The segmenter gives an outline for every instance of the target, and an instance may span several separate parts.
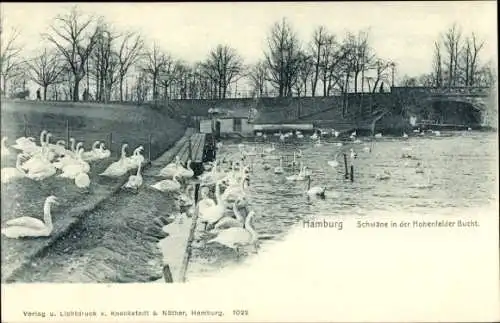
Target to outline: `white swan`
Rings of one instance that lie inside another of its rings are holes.
[[[35,142],[36,139],[33,137],[21,137],[16,139],[16,143],[10,147],[17,150],[24,151],[26,147],[31,147],[33,148],[37,146]]]
[[[177,172],[179,168],[180,164],[180,160],[179,156],[175,156],[175,162],[172,162],[170,163],[160,170],[158,176],[165,177],[169,178],[174,176]]]
[[[193,187],[192,185],[186,185],[185,191],[184,192],[179,194],[177,198],[179,201],[179,205],[182,206],[190,206],[194,205],[194,199],[193,195],[191,191]]]
[[[280,158],[280,161],[279,166],[275,167],[274,172],[276,174],[283,174],[284,172],[283,166],[282,164],[283,160],[281,156]]]
[[[296,174],[286,177],[287,180],[294,181],[302,181],[306,179],[305,174],[305,172],[306,166],[303,166],[298,174]]]
[[[256,250],[257,247],[258,236],[251,224],[251,221],[255,214],[255,211],[250,211],[245,221],[244,227],[232,227],[225,230],[220,231],[218,235],[213,239],[206,242],[208,243],[218,243],[228,247],[234,249],[239,253],[239,248],[248,246],[252,244]]]
[[[80,173],[76,175],[74,179],[75,185],[79,188],[88,188],[90,185],[90,178],[87,173]]]
[[[165,192],[176,191],[180,190],[181,186],[177,179],[178,175],[179,174],[175,174],[172,180],[168,179],[160,181],[150,186],[153,188],[160,191]]]
[[[237,199],[233,204],[233,208],[234,216],[236,217],[229,216],[225,216],[223,217],[215,223],[214,228],[210,231],[213,232],[219,232],[226,229],[233,227],[243,227],[244,225],[244,220],[241,214],[238,209],[238,203],[239,203],[241,199]]]
[[[87,161],[93,161],[97,159],[98,159],[98,150],[99,150],[97,146],[100,144],[100,141],[95,141],[92,145],[91,149],[90,151],[82,152],[81,156],[82,160]]]
[[[10,182],[16,179],[25,177],[25,173],[23,169],[21,167],[22,159],[29,157],[26,155],[21,153],[17,155],[16,163],[16,167],[5,167],[1,169],[1,182],[5,184]]]
[[[375,138],[382,138],[383,137],[382,133],[377,133],[376,135],[375,133]]]
[[[134,175],[129,176],[127,183],[125,183],[122,187],[122,188],[126,188],[136,190],[140,189],[139,188],[143,183],[143,178],[141,174],[141,168],[142,164],[138,159],[138,164],[137,173]]]
[[[4,136],[1,140],[1,158],[9,156],[11,154],[8,147],[6,143],[8,139],[8,137]]]
[[[45,137],[48,133],[48,131],[46,130],[42,130],[40,134],[39,141],[40,139],[40,146],[37,145],[34,140],[32,141],[28,139],[29,140],[19,142],[18,143],[16,139],[16,143],[17,145],[13,147],[20,150],[21,150],[25,153],[27,153],[31,155],[42,152],[41,151],[41,150],[45,143]]]
[[[271,143],[271,147],[264,148],[263,151],[266,153],[270,153],[274,151],[275,151],[275,144],[273,143]]]
[[[99,147],[96,151],[96,157],[99,159],[105,159],[110,157],[111,156],[111,152],[109,149],[105,149],[105,145],[104,143],[100,143]]]
[[[405,132],[404,131],[402,137],[404,138],[408,138],[408,134]]]
[[[191,160],[188,160],[186,164],[186,167],[184,167],[180,165],[178,170],[179,176],[186,178],[191,178],[194,176],[194,172],[191,167]]]
[[[126,149],[128,146],[128,144],[123,144],[122,147],[121,156],[120,160],[114,162],[107,167],[105,171],[98,175],[101,175],[99,176],[116,177],[120,177],[127,173],[128,169],[126,163]]]
[[[227,201],[236,200],[240,198],[245,195],[245,188],[246,188],[245,184],[247,180],[246,176],[241,176],[241,177],[238,182],[226,188],[224,192],[221,196],[222,199]]]
[[[126,158],[126,165],[129,170],[134,169],[137,167],[138,163],[142,164],[145,160],[144,156],[142,154],[143,150],[144,152],[144,147],[141,145],[135,149],[133,153],[130,157]]]
[[[62,169],[60,169],[64,172],[58,176],[58,177],[75,179],[78,174],[83,173],[88,173],[90,170],[90,165],[86,162],[82,160],[83,149],[80,149],[78,153],[74,162],[68,165],[62,167]]]
[[[1,233],[9,238],[32,237],[45,237],[50,235],[53,229],[51,210],[51,204],[59,204],[55,196],[48,196],[44,204],[44,221],[31,217],[22,217],[13,219],[6,222],[6,227],[1,229]]]
[[[337,167],[339,165],[339,161],[338,163],[337,159],[339,155],[339,153],[337,153],[334,158],[333,160],[327,161],[327,164],[333,168]]]
[[[357,157],[357,153],[355,152],[353,148],[351,148],[350,151],[350,156],[352,159],[356,159]]]
[[[207,196],[207,192],[205,189],[201,189],[201,197],[202,197],[198,203],[198,207],[200,210],[206,208],[216,205],[216,202],[212,199],[208,197]]]
[[[308,196],[312,197],[312,196],[325,198],[325,195],[326,187],[321,187],[317,186],[311,187],[311,176],[308,176],[308,187],[306,193]]]
[[[216,223],[223,215],[225,211],[225,202],[220,193],[220,185],[222,181],[217,181],[215,189],[216,200],[214,205],[206,207],[199,208],[199,212],[200,220],[203,224],[204,222],[206,226]]]
[[[37,146],[34,142],[31,144],[26,143],[22,149],[23,153],[28,154],[32,156],[32,158],[23,164],[22,168],[27,171],[32,168],[36,169],[38,167],[43,167],[49,162],[45,157],[45,137],[49,133],[45,130],[43,130],[40,135],[40,146]]]
[[[377,180],[389,180],[391,177],[390,172],[386,170],[383,170],[385,171],[381,174],[377,174],[376,177]]]
[[[52,164],[48,163],[42,167],[34,169],[34,168],[29,169],[25,176],[31,179],[36,181],[40,181],[56,174],[56,169]]]
[[[67,166],[75,164],[79,164],[81,159],[80,160],[78,156],[81,149],[82,146],[83,148],[83,143],[79,142],[76,147],[75,149],[74,144],[74,140],[72,137],[73,141],[72,144],[71,151],[67,151],[64,157],[59,158],[56,162],[52,163],[54,164],[52,165],[58,169],[62,169]]]

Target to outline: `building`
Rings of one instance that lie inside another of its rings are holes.
[[[216,133],[218,128],[222,136],[238,134],[244,136],[253,135],[253,125],[249,123],[248,117],[249,115],[249,111],[245,109],[237,109],[222,111],[218,109],[213,109],[209,111],[210,119],[200,120],[200,124],[199,129],[201,133]]]

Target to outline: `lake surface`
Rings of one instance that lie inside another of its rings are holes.
[[[294,170],[286,165],[284,174],[273,174],[274,167],[279,165],[279,161],[254,157],[253,170],[250,175],[250,185],[247,192],[250,208],[256,212],[252,225],[261,237],[261,253],[268,247],[285,239],[290,229],[302,225],[302,220],[312,216],[333,217],[360,217],[382,212],[393,216],[404,215],[453,215],[458,211],[463,213],[465,209],[490,206],[494,209],[497,198],[497,146],[497,134],[480,132],[441,132],[441,137],[431,134],[407,138],[360,138],[362,143],[344,142],[343,146],[339,147],[337,138],[323,139],[320,146],[315,146],[308,137],[278,146],[272,155],[292,155],[294,151],[302,150],[302,158],[296,158],[312,171],[311,186],[326,187],[326,199],[308,198],[306,194],[308,181],[290,181],[285,178],[293,174]],[[214,275],[221,267],[236,266],[243,260],[237,257],[234,251],[218,245],[194,247],[187,275],[188,280]],[[227,158],[237,159],[240,155],[238,144],[225,144],[218,153],[218,159]],[[344,179],[344,167],[343,152],[347,153],[348,166],[354,165],[354,182]],[[270,143],[247,142],[245,150],[255,146],[259,152],[264,147],[270,147]],[[388,180],[378,180],[377,175],[385,172],[391,174]],[[328,166],[328,161],[334,160],[337,154],[339,164],[335,167]],[[349,151],[353,147],[358,157],[351,160]],[[424,173],[416,173],[417,163],[421,164]],[[268,171],[262,167],[265,162],[272,166]],[[409,154],[414,158],[402,158],[403,153]],[[371,153],[365,150],[371,146]],[[248,257],[258,257],[251,253]]]

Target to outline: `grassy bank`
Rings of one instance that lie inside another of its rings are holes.
[[[9,136],[8,144],[12,144],[17,137],[24,136],[26,123],[28,136],[36,136],[44,128],[53,134],[54,143],[58,139],[66,140],[66,121],[70,126],[70,136],[84,143],[87,150],[94,140],[105,140],[112,132],[112,158],[90,163],[91,169],[89,173],[91,184],[89,191],[84,192],[77,188],[72,180],[60,178],[54,176],[40,182],[35,182],[28,179],[22,179],[10,184],[2,184],[2,203],[1,212],[2,226],[6,220],[22,216],[28,216],[43,219],[43,202],[48,195],[56,195],[62,204],[53,211],[54,235],[58,235],[74,217],[80,217],[82,212],[90,210],[101,201],[103,196],[109,195],[126,180],[127,176],[117,179],[104,178],[97,175],[118,158],[121,143],[128,143],[131,148],[129,152],[138,145],[143,145],[146,149],[145,155],[148,156],[148,140],[151,135],[151,157],[154,158],[173,145],[184,133],[184,126],[160,112],[145,108],[127,107],[108,108],[97,106],[64,106],[30,102],[12,103],[2,103],[2,136]],[[1,243],[2,277],[8,276],[14,269],[18,267],[33,250],[49,242],[47,238],[24,239],[19,240],[2,237]],[[11,156],[2,161],[2,167],[13,167],[15,163],[15,151],[11,149]]]

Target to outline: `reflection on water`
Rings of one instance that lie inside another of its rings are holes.
[[[337,217],[342,216],[361,216],[382,211],[395,215],[400,214],[453,214],[454,210],[489,205],[496,201],[497,147],[497,137],[495,133],[447,132],[440,137],[376,138],[374,144],[367,143],[368,139],[359,144],[346,143],[339,148],[333,140],[323,140],[321,147],[316,147],[308,140],[277,146],[274,154],[290,155],[298,149],[302,149],[302,158],[296,159],[312,170],[312,186],[326,186],[326,199],[309,199],[306,194],[307,181],[287,181],[286,176],[292,175],[292,169],[285,167],[285,174],[273,174],[273,168],[279,165],[279,160],[265,160],[272,168],[264,170],[262,158],[256,156],[253,162],[254,168],[248,193],[251,208],[257,213],[252,224],[261,237],[261,252],[270,244],[283,239],[293,226],[301,225],[301,220],[314,215]],[[214,273],[222,266],[227,266],[239,261],[232,250],[219,246],[210,245],[194,249],[188,271],[188,279]],[[340,152],[347,152],[348,163],[354,165],[354,181],[346,180],[344,176],[344,166],[342,153],[338,157],[339,165],[334,168],[327,164]],[[224,156],[235,159],[239,154],[237,144],[229,144],[222,147],[218,155],[219,159]],[[245,145],[256,145],[259,151],[270,144],[250,142]],[[385,172],[390,174],[388,180],[378,180],[377,176]],[[349,156],[350,147],[357,151],[357,158],[352,160]],[[423,174],[416,172],[418,162],[424,170]],[[403,153],[409,154],[413,158],[402,158]],[[371,153],[363,148],[372,146]]]

